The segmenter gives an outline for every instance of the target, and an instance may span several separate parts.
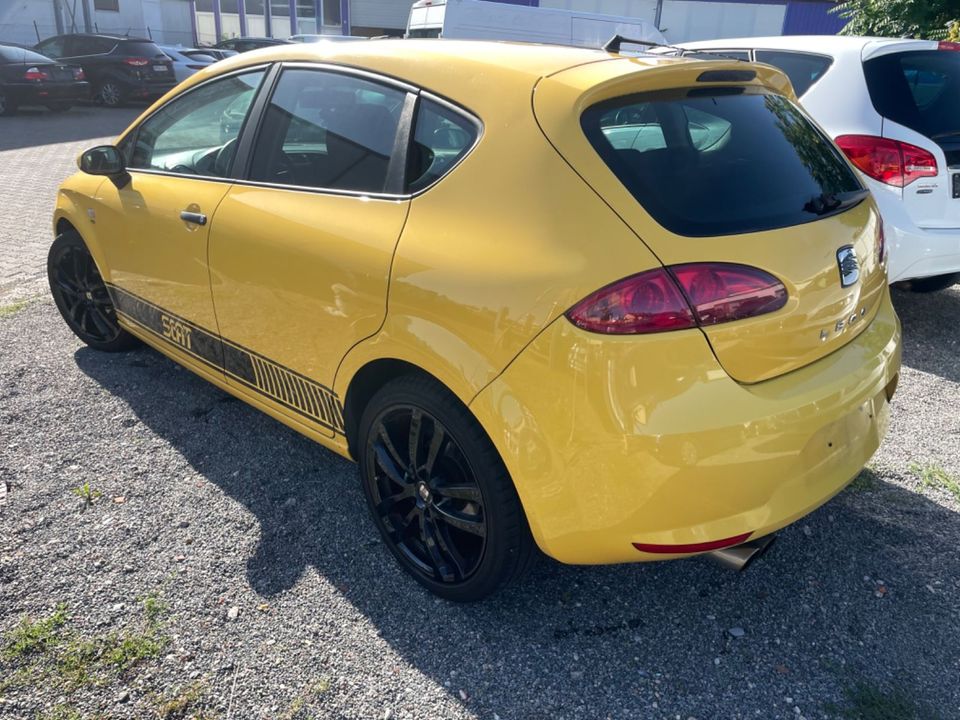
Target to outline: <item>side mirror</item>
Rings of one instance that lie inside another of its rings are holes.
[[[78,159],[78,167],[82,172],[93,175],[112,176],[124,175],[125,169],[124,161],[119,149],[111,145],[104,145],[92,148],[83,152]]]

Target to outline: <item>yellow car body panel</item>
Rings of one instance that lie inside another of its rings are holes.
[[[390,265],[410,201],[321,194],[307,191],[235,185],[226,194],[211,230],[209,255],[211,285],[221,336],[323,386],[331,387],[340,361],[352,346],[379,331],[386,313]],[[333,436],[333,427],[318,406],[307,401],[320,431]],[[285,393],[275,382],[270,395],[280,401]],[[240,384],[243,391],[262,396],[262,391]],[[229,377],[228,382],[237,385],[237,380]]]
[[[350,456],[343,404],[358,373],[374,361],[403,360],[438,379],[467,405],[498,449],[516,486],[535,537],[543,551],[564,562],[599,563],[661,559],[674,555],[640,553],[631,543],[681,545],[774,531],[826,501],[859,471],[880,442],[900,361],[900,329],[872,243],[878,219],[872,202],[806,226],[729,237],[682,239],[655,223],[591,149],[578,122],[583,109],[604,99],[642,91],[691,85],[703,69],[756,70],[755,84],[792,97],[785,75],[763,65],[665,58],[631,59],[580,49],[443,41],[294,45],[245,53],[199,72],[159,102],[227,71],[282,61],[344,65],[396,78],[458,103],[484,123],[478,144],[440,183],[409,198],[378,199],[137,172],[124,190],[100,178],[76,175],[62,187],[54,222],[69,220],[85,239],[106,280],[154,315],[151,327],[120,314],[124,327],[215,384],[342,455]],[[769,266],[782,277],[799,267],[787,306],[774,314],[709,328],[636,336],[600,336],[575,328],[562,314],[589,294],[624,277],[669,264],[701,259]],[[845,293],[827,291],[824,252],[844,241],[865,259],[863,284]],[[801,301],[805,317],[796,348],[769,337],[769,324],[791,316]],[[812,344],[807,325],[830,325],[862,307],[865,311],[851,331]],[[183,341],[208,342],[223,336],[220,366],[207,364]],[[192,202],[212,219],[202,230],[178,219],[178,212]],[[158,333],[166,312],[185,329]],[[800,247],[814,228],[820,237],[815,253]],[[137,200],[138,193],[151,195],[149,208]]]
[[[632,544],[689,545],[748,534],[758,538],[781,528],[828,500],[855,476],[877,448],[886,428],[888,413],[887,387],[895,380],[900,364],[900,326],[885,288],[877,317],[859,337],[838,351],[800,370],[754,385],[739,385],[724,372],[697,329],[644,337],[602,337],[577,329],[562,319],[549,326],[470,406],[490,435],[512,474],[539,547],[553,557],[566,563],[604,563],[664,559],[680,555],[640,553]]]

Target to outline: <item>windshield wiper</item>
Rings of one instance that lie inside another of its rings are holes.
[[[870,192],[866,189],[839,193],[823,193],[810,199],[803,207],[804,211],[820,216],[828,214],[838,210],[846,209],[855,205],[862,201]]]

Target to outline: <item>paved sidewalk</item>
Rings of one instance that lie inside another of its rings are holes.
[[[76,156],[83,150],[96,144],[112,141],[144,108],[137,107],[114,110],[82,105],[62,114],[25,110],[12,117],[0,117],[0,294],[5,294],[43,275],[47,250],[52,239],[50,222],[59,184],[76,169]]]

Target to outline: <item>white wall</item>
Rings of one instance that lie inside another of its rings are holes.
[[[685,0],[664,0],[660,26],[667,39],[673,43],[698,40],[739,37],[774,36],[781,35],[787,4],[753,4],[722,2],[700,2]]]
[[[0,40],[31,45],[37,43],[37,37],[33,23],[35,20],[42,38],[56,34],[56,20],[54,16],[53,3],[49,0],[0,0]],[[82,14],[78,18],[78,27],[82,30]]]

